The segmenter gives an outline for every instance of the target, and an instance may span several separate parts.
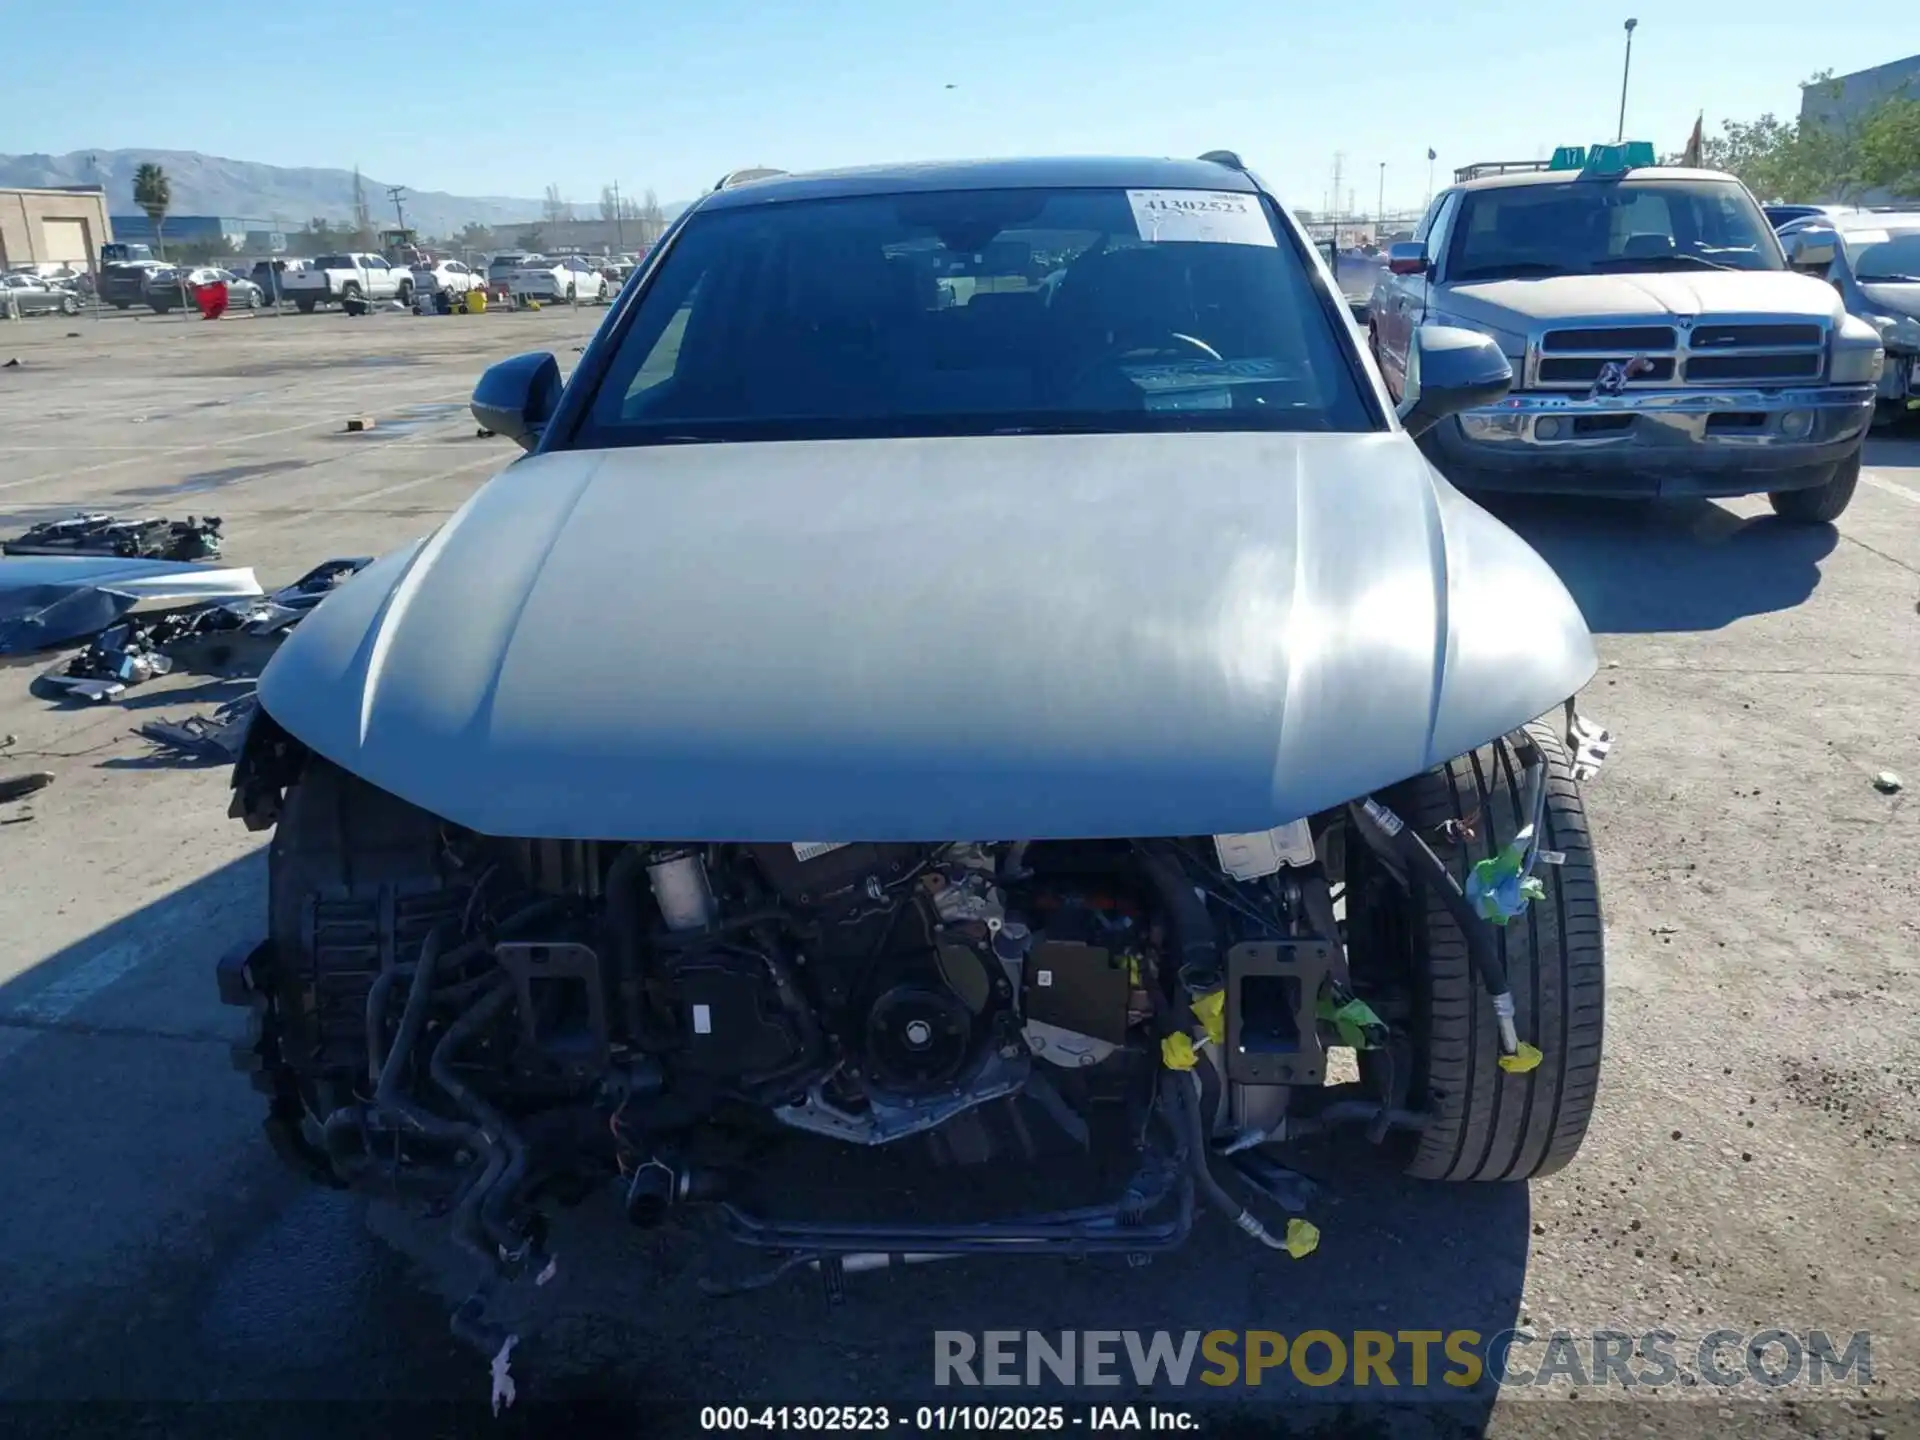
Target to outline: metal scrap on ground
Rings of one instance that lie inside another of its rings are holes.
[[[251,693],[219,707],[211,716],[191,716],[180,722],[150,721],[136,727],[136,733],[179,757],[232,763],[238,757],[251,719],[257,708],[257,697]]]
[[[127,688],[178,669],[200,674],[235,675],[258,674],[287,631],[342,582],[370,562],[369,556],[329,560],[275,592],[163,613],[149,621],[130,619],[101,630],[81,653],[50,668],[41,677],[48,685],[97,702],[115,698]]]
[[[37,523],[17,538],[0,543],[0,552],[10,556],[73,555],[145,558],[189,562],[216,558],[221,554],[221,518],[189,516],[183,523],[155,517],[127,519],[104,513],[85,513],[67,519]]]
[[[153,559],[74,555],[37,555],[0,558],[0,654],[32,652],[85,641],[132,613],[161,613],[263,596],[253,569]]]

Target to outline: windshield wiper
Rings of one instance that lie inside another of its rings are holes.
[[[1738,270],[1743,268],[1689,254],[1672,254],[1652,257],[1616,257],[1595,261],[1594,269],[1607,271],[1656,270],[1672,266],[1689,266],[1726,271]]]

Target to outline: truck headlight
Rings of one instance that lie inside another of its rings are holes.
[[[1871,317],[1884,346],[1891,349],[1920,350],[1920,319],[1903,316]]]
[[[1830,371],[1831,382],[1837,384],[1878,384],[1884,365],[1885,351],[1878,329],[1864,320],[1849,314],[1843,317],[1835,328],[1833,336],[1833,353]]]

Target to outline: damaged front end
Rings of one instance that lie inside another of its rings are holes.
[[[233,814],[254,829],[271,828],[271,935],[221,963],[221,996],[254,1016],[237,1059],[267,1096],[274,1144],[322,1183],[426,1198],[493,1279],[553,1278],[550,1207],[612,1185],[638,1227],[698,1216],[764,1259],[758,1268],[702,1281],[711,1294],[754,1289],[798,1269],[818,1270],[833,1295],[847,1272],[966,1254],[1126,1255],[1133,1264],[1185,1241],[1200,1197],[1262,1245],[1301,1257],[1318,1241],[1303,1212],[1313,1187],[1273,1158],[1273,1146],[1349,1125],[1380,1143],[1428,1128],[1437,1099],[1426,1081],[1420,976],[1371,941],[1383,911],[1432,901],[1466,943],[1503,1072],[1523,1075],[1541,1060],[1500,933],[1543,893],[1577,747],[1591,762],[1607,740],[1569,710],[1564,734],[1536,724],[1503,739],[1515,783],[1499,814],[1422,830],[1388,790],[1261,834],[1061,841],[734,844],[501,839],[454,827],[312,755],[264,711],[256,712],[235,772]],[[954,1166],[1015,1178],[1058,1177],[1070,1198],[981,1213]],[[509,1340],[483,1323],[484,1292],[456,1315],[456,1327],[496,1355]],[[1360,1081],[1326,1084],[1330,1050],[1361,1051]]]

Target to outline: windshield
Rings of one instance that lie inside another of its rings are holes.
[[[1839,232],[1856,279],[1863,282],[1920,282],[1920,228],[1895,232],[1886,230]]]
[[[1616,182],[1577,181],[1466,191],[1445,277],[1450,281],[1556,275],[1702,269],[1784,270],[1780,248],[1757,205],[1742,186],[1733,181],[1663,180]]]
[[[611,445],[703,440],[1166,429],[1370,430],[1375,425],[1302,256],[1276,232],[1257,196],[1231,192],[1020,189],[832,199],[717,210],[693,217],[653,278],[595,393],[579,444]]]
[[[335,269],[352,269],[357,268],[352,257],[345,255],[328,255],[319,257],[313,262],[316,269],[324,270]]]

